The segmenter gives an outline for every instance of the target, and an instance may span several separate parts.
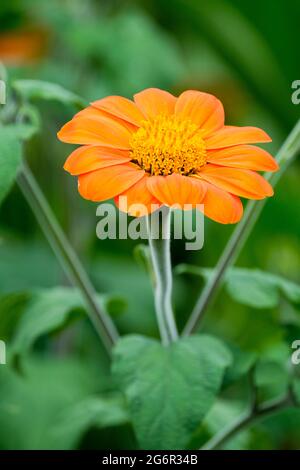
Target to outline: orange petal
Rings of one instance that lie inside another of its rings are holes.
[[[127,190],[115,198],[115,202],[119,209],[125,212],[127,212],[131,215],[136,217],[140,217],[150,213],[159,208],[161,204],[152,194],[149,190],[147,186],[147,179],[150,177],[145,175],[145,176]],[[122,201],[122,197],[128,198],[124,201]]]
[[[129,162],[131,158],[128,151],[110,148],[106,148],[97,146],[81,146],[71,153],[64,165],[64,169],[73,175],[77,175],[110,166]]]
[[[184,119],[189,119],[203,130],[203,136],[204,136],[217,130],[224,126],[224,111],[222,103],[213,95],[193,90],[189,90],[182,93],[178,98],[176,103],[175,112],[176,114]]]
[[[166,176],[153,176],[148,178],[147,183],[149,189],[154,196],[162,203],[168,206],[171,206],[176,204],[183,209],[186,203],[195,207],[196,204],[200,204],[204,196],[205,192],[204,186],[200,181],[193,178],[174,173],[172,175]]]
[[[202,179],[209,182],[222,189],[236,195],[251,199],[262,199],[268,196],[273,196],[273,190],[270,184],[260,175],[250,170],[223,167],[216,165],[208,164],[198,172],[198,176]]]
[[[205,138],[205,142],[207,149],[215,149],[242,144],[252,143],[256,143],[269,142],[272,140],[265,131],[259,128],[248,126],[244,127],[230,126],[224,126],[224,127],[210,135]]]
[[[78,181],[78,189],[81,196],[88,200],[97,201],[101,201],[112,198],[123,192],[143,177],[145,171],[137,169],[139,168],[132,164],[121,164],[93,171],[79,176]]]
[[[202,203],[204,206],[204,214],[208,217],[217,222],[225,224],[237,223],[241,219],[243,212],[243,206],[239,198],[209,183],[204,183],[206,187],[206,193]]]
[[[259,147],[248,145],[238,145],[240,146],[229,147],[217,150],[208,151],[207,156],[207,161],[218,165],[262,171],[277,171],[279,167],[275,159],[267,152]]]
[[[170,115],[174,113],[176,101],[176,98],[171,94],[165,91],[155,88],[150,88],[134,95],[134,100],[139,109],[140,109],[146,118],[150,118],[160,114]]]
[[[130,149],[131,132],[115,120],[103,116],[97,120],[89,118],[77,117],[66,123],[58,133],[58,138],[63,142],[79,144],[92,144],[121,149]]]
[[[88,106],[88,107],[78,112],[72,119],[83,118],[93,119],[97,121],[102,125],[102,122],[103,118],[107,118],[116,122],[123,126],[131,132],[135,132],[138,128],[137,126],[127,121],[116,116],[114,116],[103,110],[99,109],[96,108],[92,106]]]
[[[110,96],[99,100],[92,103],[92,106],[96,108],[104,111],[127,121],[137,126],[140,126],[142,120],[144,120],[144,116],[133,101],[120,96]]]
[[[92,106],[88,106],[75,114],[73,118],[73,119],[78,118],[84,118],[100,120],[100,122],[103,117],[108,117],[107,114],[107,113]],[[112,118],[111,115],[110,118]]]

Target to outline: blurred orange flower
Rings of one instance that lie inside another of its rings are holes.
[[[21,66],[33,63],[39,59],[40,59],[44,51],[46,43],[46,30],[19,30],[0,34],[0,60],[4,62],[7,65]]]
[[[275,171],[279,168],[273,157],[263,149],[249,144],[271,141],[270,137],[261,129],[254,127],[224,126],[224,110],[220,101],[211,94],[190,90],[184,92],[177,98],[165,91],[151,88],[136,94],[133,101],[119,96],[110,96],[95,102],[74,116],[58,133],[59,140],[82,145],[69,156],[64,167],[70,174],[78,176],[79,193],[85,198],[94,201],[101,201],[114,198],[118,206],[119,196],[127,196],[129,204],[143,204],[150,213],[152,204],[156,204],[171,206],[176,204],[183,208],[185,204],[204,204],[204,214],[219,223],[237,223],[243,214],[243,207],[239,197],[251,199],[262,199],[273,194],[272,186],[256,171]]]

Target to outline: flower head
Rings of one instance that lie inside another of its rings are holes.
[[[159,205],[195,206],[203,203],[205,215],[220,223],[236,223],[242,217],[243,207],[239,197],[251,199],[262,199],[273,194],[272,187],[257,171],[275,171],[279,168],[273,157],[263,149],[249,144],[267,142],[271,141],[270,137],[261,129],[254,127],[237,127],[224,125],[224,111],[221,103],[215,96],[202,92],[189,90],[184,92],[177,98],[167,92],[151,88],[134,95],[134,101],[118,96],[112,96],[98,100],[80,112],[59,131],[58,136],[61,141],[82,145],[68,157],[64,167],[70,174],[78,176],[78,186],[80,194],[85,198],[94,201],[102,201],[113,197],[118,205],[120,196],[127,196],[129,209],[132,204],[142,204],[145,208],[144,213],[132,211],[132,215],[143,215]]]

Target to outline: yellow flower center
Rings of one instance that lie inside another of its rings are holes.
[[[142,126],[133,134],[131,142],[131,149],[132,161],[138,164],[139,166],[152,175],[161,175],[166,176],[174,173],[178,173],[184,175],[189,175],[206,164],[206,151],[204,142],[199,127],[190,121],[179,119],[175,116],[170,116],[161,115],[143,122]]]

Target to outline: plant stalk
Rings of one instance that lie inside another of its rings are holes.
[[[100,307],[96,297],[96,292],[81,263],[57,221],[54,214],[26,162],[23,163],[17,179],[20,189],[27,200],[53,250],[62,266],[71,283],[79,289],[86,303],[88,314],[106,350],[110,354],[112,347],[118,339],[118,333],[112,321]]]
[[[178,333],[174,317],[172,306],[172,273],[170,247],[170,229],[171,213],[170,209],[164,206],[160,211],[148,216],[148,232],[150,253],[154,274],[154,288],[155,306],[158,324],[163,345],[167,345],[174,341],[178,338]],[[160,213],[162,216],[160,224]]]
[[[264,404],[259,407],[251,407],[250,410],[245,413],[237,419],[234,423],[230,425],[219,433],[212,437],[207,443],[202,446],[201,450],[215,450],[220,448],[237,434],[243,431],[248,427],[254,425],[258,421],[263,418],[269,416],[282,410],[286,408],[294,405],[293,401],[290,396],[290,394],[288,394],[282,398],[274,400],[270,402]]]

